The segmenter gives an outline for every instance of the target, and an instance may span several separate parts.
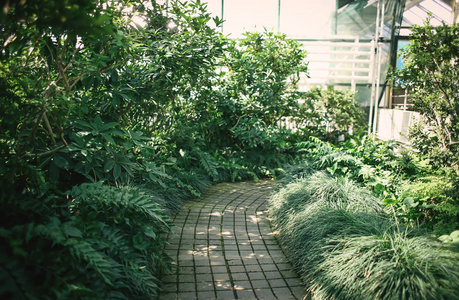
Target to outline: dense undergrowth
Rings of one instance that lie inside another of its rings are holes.
[[[422,161],[414,152],[392,148],[395,144],[387,142],[374,142],[371,137],[352,139],[337,146],[312,137],[310,141],[297,145],[305,148],[304,161],[289,168],[278,182],[278,188],[270,200],[270,211],[280,242],[314,297],[318,299],[458,299],[459,289],[459,227],[457,210],[459,182],[453,168],[433,169],[427,161]]]

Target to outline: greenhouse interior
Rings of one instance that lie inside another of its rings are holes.
[[[3,0],[0,15],[0,299],[279,299],[358,299],[459,300],[459,0]]]

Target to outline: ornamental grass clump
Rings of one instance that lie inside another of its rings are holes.
[[[459,299],[459,266],[457,253],[449,252],[439,243],[431,238],[408,232],[404,229],[394,226],[381,235],[354,235],[350,237],[341,237],[330,242],[327,256],[308,277],[313,279],[310,289],[318,299],[455,299]]]
[[[424,236],[422,232],[399,225],[393,217],[384,212],[378,203],[379,199],[371,195],[368,191],[357,186],[348,180],[333,178],[325,173],[319,172],[298,180],[282,188],[271,198],[270,213],[280,241],[290,259],[316,299],[455,299],[459,293],[458,283],[459,257],[431,238]]]
[[[284,222],[284,218],[288,215],[295,214],[305,209],[313,209],[317,207],[325,207],[338,208],[347,211],[351,211],[355,210],[362,211],[381,211],[378,199],[372,196],[370,192],[359,188],[346,179],[342,178],[334,179],[324,172],[320,171],[292,182],[283,188],[280,188],[278,192],[272,196],[270,203],[270,212],[276,218],[276,222]]]

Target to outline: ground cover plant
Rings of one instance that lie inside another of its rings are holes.
[[[270,213],[274,220],[274,225],[284,249],[311,292],[314,298],[321,299],[457,299],[459,288],[459,255],[450,244],[443,244],[437,239],[418,228],[404,225],[393,215],[386,213],[380,199],[374,196],[370,190],[356,184],[347,178],[333,176],[325,171],[313,171],[309,165],[309,171],[294,174],[303,174],[288,185],[281,185],[270,201]]]

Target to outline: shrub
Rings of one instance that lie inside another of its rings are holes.
[[[415,220],[431,230],[434,230],[435,234],[439,235],[449,233],[459,228],[459,182],[457,176],[451,172],[444,172],[438,171],[437,174],[427,175],[421,176],[410,182],[406,182],[401,188],[401,195],[396,205],[401,206],[405,216],[412,220]]]
[[[364,112],[355,99],[355,95],[350,92],[346,92],[335,90],[332,86],[326,89],[314,88],[309,91],[302,94],[301,97],[303,102],[300,106],[298,112],[295,116],[298,123],[305,127],[303,130],[305,134],[318,137],[332,142],[337,143],[340,135],[348,136],[351,132],[357,132],[365,128]]]
[[[333,178],[321,171],[294,181],[278,190],[270,199],[269,211],[283,247],[312,293],[318,299],[456,299],[459,290],[458,281],[459,271],[458,255],[417,229],[408,229],[400,224],[382,209],[379,199],[373,196],[370,191],[358,186],[346,179]]]
[[[459,87],[459,64],[458,60],[459,46],[459,27],[456,23],[452,25],[430,26],[430,18],[425,21],[424,26],[413,26],[409,44],[402,54],[404,61],[404,68],[396,73],[396,77],[408,86],[410,99],[413,104],[413,109],[421,113],[424,120],[410,130],[410,139],[413,145],[420,151],[431,158],[431,163],[437,166],[446,166],[454,168],[459,176],[459,120],[458,116],[459,110],[459,99],[457,91]]]

